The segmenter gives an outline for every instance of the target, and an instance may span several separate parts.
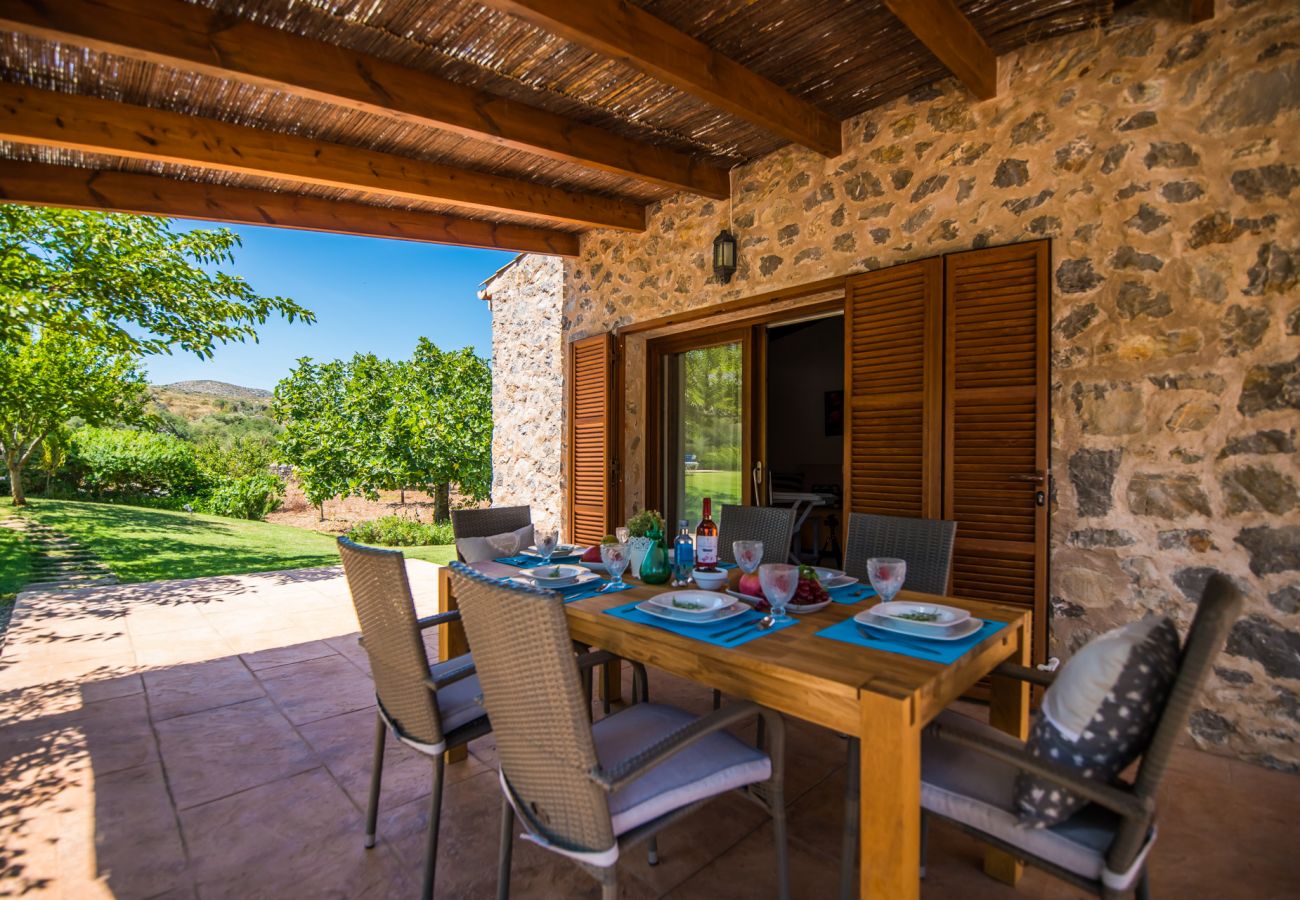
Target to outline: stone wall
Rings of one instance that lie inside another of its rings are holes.
[[[1048,237],[1053,251],[1051,652],[1065,657],[1092,635],[1155,610],[1187,625],[1205,580],[1214,570],[1228,573],[1248,589],[1248,607],[1192,720],[1192,734],[1200,745],[1290,769],[1300,765],[1300,538],[1296,433],[1300,418],[1300,244],[1296,198],[1300,193],[1300,10],[1295,3],[1231,1],[1209,22],[1190,27],[1180,20],[1181,5],[1136,4],[1102,28],[1031,46],[1002,58],[999,96],[978,105],[953,81],[940,83],[845,123],[845,153],[831,160],[792,146],[736,170],[733,204],[679,194],[652,207],[645,234],[589,233],[579,259],[565,263],[563,328],[565,341],[645,319],[801,283],[952,251]],[[708,262],[712,238],[730,219],[740,242],[739,272],[728,286],[715,283]],[[630,438],[625,473],[643,472],[643,448]],[[644,386],[631,368],[627,409],[639,406]]]
[[[560,526],[563,521],[562,443],[564,438],[564,351],[561,325],[562,311],[563,263],[558,257],[524,255],[485,284],[492,315],[493,354],[493,472],[492,501],[494,505],[531,504],[534,522]]]

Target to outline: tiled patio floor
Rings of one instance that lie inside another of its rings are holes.
[[[377,848],[362,849],[362,825],[373,725],[373,698],[346,588],[337,568],[24,595],[0,660],[0,896],[94,898],[407,897],[417,892],[430,769],[425,761],[390,740]],[[1300,817],[1300,779],[1186,749],[1167,780],[1152,879],[1157,897],[1278,898],[1300,896],[1300,866],[1294,848]],[[660,837],[662,863],[652,870],[639,853],[619,864],[627,897],[751,898],[769,894],[771,831],[760,811],[735,798],[724,798]],[[793,895],[803,899],[835,896],[845,748],[833,733],[792,722],[789,782]],[[437,896],[463,898],[493,896],[498,805],[490,736],[473,745],[470,759],[449,768]],[[1057,898],[1077,895],[1040,873],[1030,871],[1015,891],[979,873],[980,846],[950,828],[934,827],[923,896]],[[582,897],[598,893],[578,869],[517,841],[513,885],[515,897]],[[651,678],[655,698],[703,711],[709,706],[708,690],[660,674]],[[431,610],[435,567],[412,561],[411,576],[423,612]]]

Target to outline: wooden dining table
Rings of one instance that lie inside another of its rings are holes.
[[[736,647],[719,646],[607,614],[603,611],[674,588],[650,586],[629,579],[632,589],[578,600],[565,605],[571,637],[590,645],[840,733],[860,738],[860,897],[900,900],[919,897],[921,822],[921,732],[924,726],[982,679],[989,677],[989,723],[1023,740],[1027,734],[1030,696],[1027,683],[991,674],[1002,661],[1029,664],[1030,614],[1024,608],[902,591],[896,599],[940,602],[969,610],[973,616],[1008,623],[949,665],[816,636],[816,632],[869,607],[875,598],[851,604],[832,603],[824,609],[800,618],[795,626],[776,630]],[[1020,875],[1020,864],[992,847],[985,854],[985,872],[1013,885]],[[438,642],[443,659],[469,651],[461,627],[451,624]],[[446,568],[440,574],[441,610],[457,608]],[[519,574],[519,570],[494,561],[475,565],[486,574],[501,577]]]

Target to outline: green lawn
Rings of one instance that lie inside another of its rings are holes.
[[[10,602],[16,594],[30,579],[32,556],[28,549],[27,540],[21,533],[0,527],[0,604]]]
[[[741,475],[739,471],[718,470],[686,472],[685,483],[685,507],[681,514],[692,522],[698,522],[702,508],[703,497],[710,497],[712,501],[713,519],[718,520],[721,506],[725,504],[740,504],[742,494]],[[676,533],[676,523],[671,523],[673,533]]]
[[[137,582],[277,570],[337,564],[338,560],[334,537],[293,527],[259,522],[111,504],[32,499],[20,513],[70,536],[99,557],[122,582]],[[453,546],[401,548],[408,557],[443,563],[455,557]],[[9,565],[0,568],[7,577]]]

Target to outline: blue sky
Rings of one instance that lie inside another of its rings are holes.
[[[223,270],[244,277],[259,294],[288,296],[317,314],[312,326],[273,318],[259,329],[260,342],[220,346],[211,361],[186,354],[146,357],[149,382],[164,384],[182,380],[209,379],[271,390],[302,355],[324,360],[349,357],[356,352],[372,352],[384,358],[408,358],[418,337],[426,336],[443,350],[471,346],[482,356],[490,357],[490,316],[486,303],[474,296],[481,281],[513,257],[514,253],[243,225],[229,225],[244,239],[234,265]],[[178,228],[220,227],[209,223],[178,222]]]

